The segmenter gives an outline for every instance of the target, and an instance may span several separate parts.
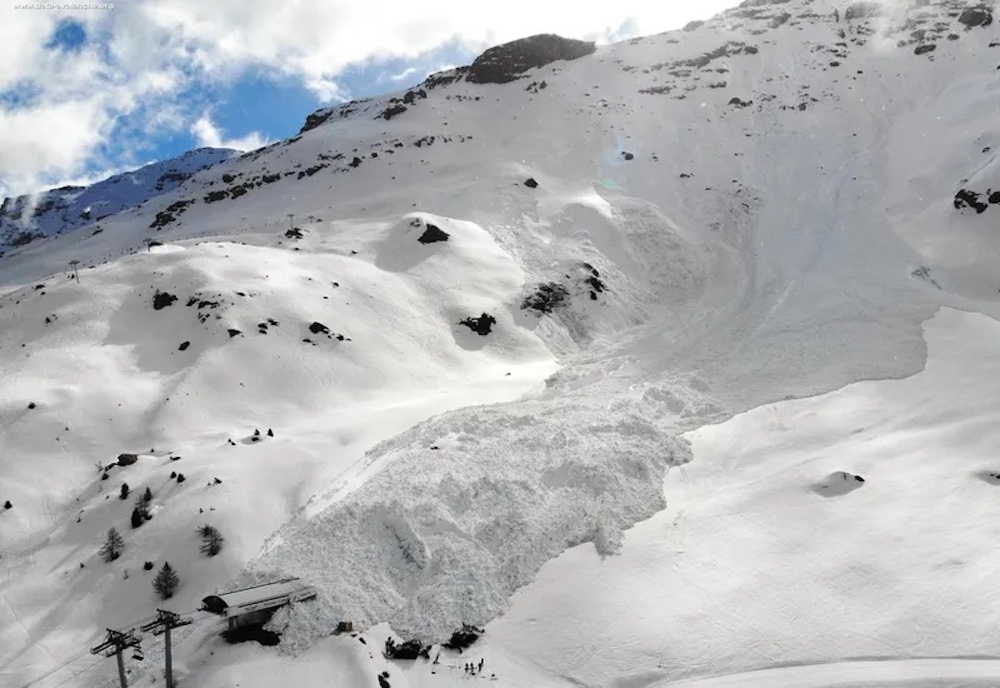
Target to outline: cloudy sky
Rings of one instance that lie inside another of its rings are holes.
[[[68,11],[58,4],[0,0],[0,197],[70,182],[91,180],[201,146],[227,146],[246,150],[296,134],[308,112],[348,99],[393,91],[419,83],[430,71],[465,63],[490,45],[541,32],[605,42],[672,29],[737,4],[737,0],[427,0],[129,0]]]

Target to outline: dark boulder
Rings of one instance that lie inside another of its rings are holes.
[[[593,53],[596,47],[594,42],[567,39],[553,34],[538,34],[490,48],[475,59],[469,69],[465,79],[469,82],[478,84],[493,83],[505,83],[515,80],[523,73],[531,69],[543,66],[559,60],[574,60]]]
[[[926,44],[918,46],[914,49],[914,54],[919,55],[934,51],[936,48],[936,44]]]
[[[185,351],[190,345],[190,341],[184,341],[179,345],[178,349],[181,351]]]
[[[138,460],[138,455],[130,453],[123,453],[118,455],[117,460],[117,465],[122,466],[127,466],[136,463]]]
[[[524,185],[528,187],[533,189],[538,187],[538,182],[533,178],[529,177],[526,181],[525,179]]]
[[[427,222],[425,232],[417,239],[420,243],[425,244],[446,241],[448,241],[450,235],[433,224]]]
[[[321,323],[317,321],[312,323],[309,327],[309,331],[314,334],[329,334],[330,332],[329,328]]]
[[[985,6],[980,6],[972,8],[966,8],[959,16],[958,21],[969,28],[990,26],[993,22],[993,17],[991,9]]]

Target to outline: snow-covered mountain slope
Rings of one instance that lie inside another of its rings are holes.
[[[99,221],[125,209],[135,207],[161,194],[169,193],[198,172],[235,156],[239,152],[229,149],[199,148],[172,159],[152,163],[141,168],[116,175],[87,187],[67,186],[37,194],[3,199],[0,203],[0,249],[22,246],[33,241],[79,228],[91,226],[96,231]]]
[[[464,623],[490,625],[472,650],[505,685],[647,685],[774,666],[871,656],[960,655],[989,652],[991,616],[970,614],[990,600],[987,516],[992,508],[988,446],[999,278],[992,184],[999,31],[988,9],[954,1],[864,4],[792,0],[748,4],[685,30],[594,49],[551,37],[514,44],[406,92],[314,113],[298,136],[214,166],[155,199],[102,220],[100,233],[62,234],[0,258],[0,475],[13,507],[0,515],[0,676],[4,685],[96,685],[112,674],[85,651],[108,628],[131,628],[159,605],[143,563],[172,563],[183,580],[168,608],[188,612],[219,586],[292,574],[318,587],[318,598],[274,619],[284,641],[275,649],[228,647],[207,615],[177,636],[185,686],[261,688],[293,674],[300,685],[374,685],[386,669],[392,686],[445,686],[467,680],[463,657],[444,649],[439,663],[385,664],[379,652],[387,635],[437,644]],[[153,520],[131,529],[132,502],[117,499],[120,482],[155,493]],[[224,531],[227,547],[214,559],[200,555],[195,528],[206,522]],[[106,565],[96,553],[111,525],[126,536],[123,557]],[[129,667],[155,683],[161,643],[147,638],[147,664]],[[327,637],[349,618],[364,635]],[[107,468],[123,451],[142,454],[131,466]],[[69,261],[79,261],[79,282],[66,274]]]

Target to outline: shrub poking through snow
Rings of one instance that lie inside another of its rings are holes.
[[[153,306],[154,310],[160,310],[171,305],[179,298],[175,295],[157,290],[154,295],[153,300]]]
[[[152,584],[155,592],[159,595],[161,599],[167,599],[171,598],[179,585],[180,581],[179,577],[169,563],[166,561],[154,579]]]
[[[185,481],[186,479],[183,473],[178,473],[176,479],[176,483],[181,483]]]
[[[224,542],[224,538],[218,529],[211,525],[205,524],[198,529],[198,533],[201,538],[202,542],[199,548],[202,554],[211,557],[215,556],[222,550]]]
[[[99,551],[105,562],[109,562],[113,561],[119,557],[124,547],[124,540],[113,526],[108,532],[107,537],[104,544]]]
[[[4,503],[4,510],[8,510],[12,508],[12,503],[8,500],[7,499]]]
[[[152,561],[146,561],[143,566],[144,571],[149,571],[153,569],[154,565]]]
[[[467,318],[458,323],[468,327],[479,335],[484,336],[490,334],[492,326],[496,324],[496,319],[491,315],[484,312],[477,318]]]
[[[129,497],[130,489],[128,483],[122,483],[120,491],[120,499],[124,500]]]
[[[137,498],[131,519],[133,528],[137,528],[144,522],[151,519],[151,515],[149,514],[149,510],[153,497],[150,488],[147,487],[145,491]]]

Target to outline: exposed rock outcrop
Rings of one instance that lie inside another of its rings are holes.
[[[505,83],[516,80],[523,73],[530,69],[540,67],[559,60],[574,60],[593,53],[596,48],[595,43],[565,38],[552,34],[539,34],[493,47],[487,50],[474,60],[466,76],[466,81],[479,84],[492,83]]]

